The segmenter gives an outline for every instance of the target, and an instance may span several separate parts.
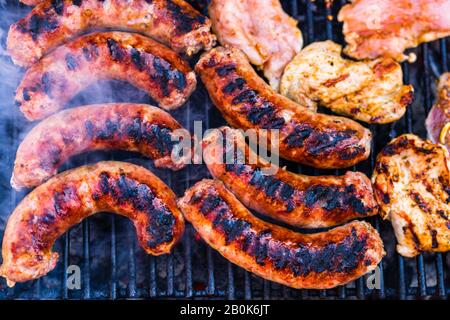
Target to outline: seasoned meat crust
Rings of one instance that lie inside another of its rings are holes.
[[[427,42],[450,35],[450,0],[352,0],[350,4],[345,5],[339,12],[338,20],[343,22],[343,32],[348,45],[345,49],[345,53],[357,59],[374,59],[378,57],[390,57],[402,62],[406,57],[404,53],[405,49],[415,47],[423,42]]]
[[[444,144],[449,150],[450,146],[450,78],[450,73],[447,72],[441,75],[438,82],[437,89],[437,100],[430,111],[428,116],[426,120],[426,127],[428,132],[428,136],[432,142]]]
[[[294,161],[320,168],[337,168],[348,167],[368,158],[370,152],[371,132],[356,122],[346,118],[315,113],[275,92],[257,75],[242,52],[234,48],[217,47],[202,56],[195,68],[206,87],[213,102],[231,126],[245,130],[254,129],[261,135],[266,135],[265,129],[279,129],[279,152],[281,157]],[[268,130],[267,135],[272,135]]]
[[[158,255],[169,253],[184,231],[184,221],[176,203],[176,196],[169,187],[147,169],[128,163],[108,161],[81,167],[61,173],[35,189],[25,197],[10,216],[4,233],[2,249],[3,263],[0,268],[0,275],[6,278],[9,286],[13,286],[15,282],[22,282],[39,278],[55,268],[59,254],[51,251],[55,240],[70,228],[89,216],[99,212],[112,212],[129,218],[135,226],[139,244],[149,254]]]
[[[122,32],[106,32],[89,34],[78,38],[58,48],[35,64],[26,72],[16,92],[16,103],[22,112],[28,120],[36,120],[41,119],[59,110],[78,93],[90,85],[100,80],[108,80],[112,79],[126,81],[148,93],[162,108],[169,110],[179,107],[185,102],[196,87],[196,78],[188,63],[182,59],[173,51],[155,41],[141,35]]]
[[[447,150],[444,146],[425,141],[414,135],[408,134],[399,137],[390,142],[378,155],[373,176],[373,181],[375,196],[381,208],[382,216],[392,222],[397,240],[397,251],[403,256],[412,257],[424,251],[444,252],[450,250],[450,176],[449,155]]]
[[[29,14],[10,27],[7,42],[8,51],[16,64],[27,67],[37,61],[46,54],[67,41],[89,31],[103,29],[111,29],[141,33],[158,41],[168,46],[177,52],[191,55],[202,49],[209,49],[215,44],[215,37],[210,32],[211,23],[207,18],[199,13],[186,2],[182,0],[128,0],[110,0],[106,1],[94,0],[44,0],[39,3]]]
[[[246,144],[244,136],[241,131],[227,127],[222,127],[209,133],[204,138],[202,144],[204,152],[203,158],[212,176],[222,181],[229,190],[246,206],[270,217],[298,227],[309,228],[321,228],[339,225],[356,218],[362,218],[376,214],[378,206],[374,198],[370,180],[363,174],[359,172],[348,172],[343,176],[309,176],[293,173],[269,163],[259,156]]]
[[[117,149],[131,151],[136,151],[154,160],[156,167],[169,168],[175,170],[183,168],[186,162],[181,158],[175,162],[172,156],[172,150],[177,143],[175,138],[174,131],[183,129],[179,123],[167,113],[160,109],[149,105],[126,103],[110,103],[99,105],[91,105],[66,110],[56,114],[44,120],[30,131],[19,146],[16,156],[11,184],[14,188],[33,187],[39,185],[57,173],[58,168],[72,156],[88,151],[99,150]]]
[[[209,12],[214,32],[222,45],[230,45],[241,50],[248,56],[251,63],[262,69],[272,88],[278,90],[279,82],[285,66],[301,50],[303,43],[302,33],[297,26],[297,21],[289,16],[284,12],[279,0],[212,0],[209,7]]]
[[[377,231],[366,222],[355,221],[329,231],[313,234],[302,234],[259,220],[249,212],[220,181],[202,180],[188,190],[178,203],[186,219],[190,222],[205,241],[231,262],[266,279],[295,288],[327,289],[345,284],[374,269],[384,256],[383,243]]]
[[[375,60],[355,61],[342,57],[341,52],[343,47],[331,41],[314,42],[303,49],[286,67],[280,84],[280,93],[297,102],[315,111],[318,103],[337,113],[362,121],[370,123],[389,123],[400,119],[413,99],[413,85],[403,85],[403,73],[399,63],[389,58],[380,58]]]

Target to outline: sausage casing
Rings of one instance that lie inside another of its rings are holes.
[[[11,184],[14,188],[33,187],[39,185],[57,173],[59,167],[72,156],[88,151],[106,149],[136,151],[154,160],[156,167],[169,168],[175,170],[183,168],[186,163],[184,156],[176,160],[171,154],[177,143],[174,131],[184,129],[177,121],[166,112],[158,108],[143,104],[121,103],[110,103],[108,104],[83,106],[62,111],[44,120],[30,131],[19,146],[16,156]]]
[[[196,230],[204,240],[226,258],[237,265],[266,279],[280,283],[294,288],[305,288],[326,289],[347,283],[374,269],[381,260],[384,253],[382,240],[375,229],[365,222],[355,221],[329,231],[315,234],[302,234],[259,220],[248,211],[220,181],[203,180],[188,190],[178,203],[186,219],[191,222]]]
[[[237,128],[246,129],[256,129],[259,133],[263,129],[279,129],[279,153],[283,158],[320,168],[338,168],[351,166],[367,158],[370,152],[371,132],[356,122],[345,118],[315,113],[274,92],[255,72],[242,52],[233,48],[218,47],[204,54],[196,66],[196,70],[200,75],[207,89],[212,100],[229,124]]]
[[[370,180],[361,172],[348,172],[343,176],[309,176],[293,173],[268,163],[261,158],[246,144],[242,131],[225,127],[211,131],[204,139],[202,144],[205,162],[212,176],[222,181],[231,192],[246,206],[270,217],[294,226],[306,228],[321,228],[333,226],[344,223],[350,220],[375,215],[377,211],[378,206],[374,198]],[[223,141],[226,141],[225,148]]]
[[[126,81],[148,93],[161,107],[168,110],[176,108],[183,104],[194,90],[196,86],[196,78],[194,73],[186,62],[170,49],[153,40],[140,35],[123,32],[107,32],[105,33],[95,33],[80,37],[58,48],[35,64],[26,72],[16,92],[16,103],[27,119],[32,120],[41,119],[59,110],[78,93],[98,80],[108,80],[112,79]]]
[[[52,252],[52,248],[56,239],[74,225],[79,223],[85,218],[98,212],[113,212],[127,217],[134,223],[139,243],[148,254],[158,255],[168,253],[184,232],[184,221],[181,213],[177,207],[175,193],[157,177],[145,168],[127,163],[110,161],[81,167],[61,173],[35,189],[25,197],[10,216],[4,234],[2,248],[3,263],[0,269],[0,275],[6,278],[10,287],[16,282],[28,281],[43,276],[54,268],[58,259],[58,253]]]
[[[29,14],[11,26],[8,34],[7,45],[8,51],[16,64],[27,67],[63,43],[89,30],[110,29],[138,32],[150,37],[170,47],[177,52],[191,55],[204,48],[209,49],[215,44],[215,36],[210,33],[211,22],[183,0],[133,0],[129,1],[117,0],[102,1],[94,0],[44,0],[31,10]]]

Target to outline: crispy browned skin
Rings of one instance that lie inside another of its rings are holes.
[[[384,254],[382,241],[377,231],[366,222],[355,221],[329,231],[315,234],[302,234],[259,220],[249,212],[220,181],[204,180],[187,190],[183,198],[178,201],[179,206],[187,220],[191,222],[196,230],[204,240],[226,258],[241,267],[266,279],[295,288],[304,288],[325,289],[345,284],[374,269],[381,260]]]
[[[390,220],[394,229],[397,240],[397,250],[402,256],[413,257],[424,251],[443,252],[450,250],[450,157],[446,148],[440,144],[435,144],[411,134],[406,134],[392,140],[378,155],[372,179],[376,199],[380,206],[380,211],[383,217]]]
[[[154,160],[156,167],[169,168],[175,170],[182,169],[185,165],[184,157],[176,160],[171,156],[173,148],[177,143],[176,139],[172,140],[174,130],[183,130],[182,126],[167,113],[158,108],[143,104],[121,103],[111,103],[109,104],[84,106],[63,111],[46,119],[30,131],[18,148],[11,183],[14,188],[33,187],[39,185],[57,173],[59,167],[72,156],[88,151],[104,149],[117,149],[131,151],[136,151]]]
[[[184,228],[184,221],[181,213],[177,207],[175,193],[157,177],[145,168],[127,163],[110,161],[81,167],[61,173],[35,189],[23,199],[9,218],[4,235],[2,248],[3,264],[0,268],[0,275],[6,278],[9,286],[43,276],[54,268],[58,259],[58,254],[51,251],[55,240],[74,225],[79,223],[85,218],[98,212],[112,212],[129,218],[135,226],[138,240],[142,248],[149,254],[158,255],[168,253],[182,235]]]
[[[209,49],[215,44],[215,37],[210,32],[211,23],[207,18],[199,13],[186,2],[182,0],[133,0],[129,1],[119,0],[102,1],[98,0],[45,0],[36,6],[28,15],[11,26],[8,34],[7,45],[10,54],[16,64],[27,67],[66,41],[90,30],[111,29],[138,32],[150,37],[170,47],[180,53],[193,54],[204,48]]]
[[[371,132],[356,122],[345,118],[315,113],[276,93],[256,74],[243,53],[234,48],[217,47],[204,55],[196,65],[196,70],[200,75],[207,89],[212,100],[229,124],[237,128],[246,129],[255,129],[259,132],[263,129],[278,129],[280,138],[279,149],[281,156],[287,159],[320,168],[339,168],[351,166],[367,158],[370,152]]]
[[[269,164],[257,155],[245,142],[245,138],[240,131],[225,126],[209,133],[203,140],[204,158],[209,170],[213,177],[220,180],[248,207],[268,216],[292,225],[305,228],[318,228],[335,226],[356,218],[361,218],[377,214],[377,204],[374,198],[370,180],[363,174],[359,172],[348,172],[343,176],[308,176],[293,173]],[[231,164],[224,161],[227,157],[232,160]],[[266,175],[270,169],[272,174]]]
[[[187,62],[180,58],[175,52],[153,40],[137,34],[123,32],[92,33],[79,38],[60,47],[32,66],[25,74],[16,92],[16,102],[22,112],[28,120],[36,120],[41,119],[59,110],[78,93],[93,83],[102,80],[116,79],[128,82],[148,93],[162,108],[170,110],[181,106],[187,99],[196,87],[196,79],[195,74],[190,68]]]

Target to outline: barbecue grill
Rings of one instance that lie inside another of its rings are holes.
[[[377,217],[368,219],[381,233],[387,254],[374,275],[367,275],[345,286],[329,290],[295,290],[259,278],[230,263],[209,247],[198,236],[189,224],[182,240],[171,255],[156,257],[148,256],[137,246],[133,226],[125,219],[114,215],[100,214],[88,219],[73,228],[56,242],[55,249],[60,255],[58,266],[44,278],[7,288],[4,278],[0,280],[0,299],[133,299],[156,298],[235,299],[448,299],[450,295],[450,254],[423,254],[413,259],[405,259],[395,252],[395,239],[391,225]],[[13,65],[5,51],[8,26],[30,10],[16,1],[0,0],[0,138],[0,236],[2,238],[7,218],[26,192],[14,192],[9,183],[17,146],[34,124],[26,122],[15,106],[13,93],[24,71]],[[415,89],[415,101],[401,120],[388,125],[369,125],[374,136],[372,154],[369,159],[350,169],[361,171],[371,176],[376,156],[383,146],[393,138],[403,133],[412,132],[422,137],[426,136],[424,120],[433,103],[435,79],[443,72],[448,70],[450,56],[447,51],[450,39],[443,39],[432,43],[424,44],[412,51],[418,56],[414,64],[403,63],[404,82],[413,84]],[[300,0],[296,1],[282,1],[285,11],[298,20],[306,44],[316,41],[330,39],[343,44],[342,27],[336,20],[337,12],[346,1],[336,1],[329,7],[325,1]],[[182,195],[185,189],[208,174],[205,166],[192,165],[178,172],[170,172],[153,168],[150,161],[129,153],[117,152],[95,152],[73,158],[62,170],[88,163],[111,159],[133,162],[150,168],[174,189],[177,195]],[[197,90],[184,107],[173,112],[174,117],[189,130],[193,131],[194,121],[203,121],[203,130],[226,124],[212,104],[203,86],[199,84]],[[91,87],[72,101],[71,106],[100,102],[123,101],[152,103],[149,97],[130,86],[117,82],[109,82]],[[346,170],[320,170],[282,161],[290,170],[312,175],[327,174],[343,174]],[[81,274],[79,285],[72,275]],[[205,6],[200,3],[199,9],[204,10]]]

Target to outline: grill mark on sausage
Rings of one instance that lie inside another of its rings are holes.
[[[82,4],[82,0],[73,0],[72,3],[76,6],[80,7]]]
[[[72,71],[77,69],[78,65],[76,58],[72,54],[68,53],[65,57],[66,64],[68,69]]]
[[[186,80],[184,74],[177,70],[171,70],[170,64],[166,61],[158,57],[153,57],[153,66],[154,72],[150,75],[153,79],[159,82],[164,97],[169,95],[169,81],[172,80],[176,88],[180,90],[184,89],[186,85]]]
[[[133,47],[131,49],[131,58],[134,64],[138,70],[142,71],[143,67],[143,62],[141,58],[141,54],[140,51]]]
[[[125,203],[129,203],[137,210],[146,212],[148,216],[148,225],[147,230],[151,238],[146,242],[150,248],[155,248],[159,245],[172,241],[174,236],[173,231],[175,223],[175,219],[172,213],[162,203],[158,203],[157,199],[149,186],[139,183],[132,179],[128,178],[125,174],[121,173],[119,177],[112,177],[106,172],[102,172],[99,177],[100,179],[99,186],[103,196],[111,196],[120,206]]]
[[[95,141],[98,140],[111,140],[117,135],[119,139],[131,139],[136,145],[144,140],[146,145],[153,146],[160,156],[170,155],[173,148],[177,143],[176,141],[172,141],[172,130],[154,123],[151,124],[143,122],[142,118],[137,117],[125,122],[121,122],[120,119],[113,121],[109,119],[106,121],[105,126],[98,127],[90,120],[86,120],[84,125],[88,136]]]
[[[54,10],[58,15],[62,15],[62,14],[64,10],[64,0],[52,0],[51,3],[52,6]]]
[[[111,38],[107,38],[107,43],[109,50],[111,56],[114,61],[123,61],[125,57],[125,54],[123,49],[117,41]]]
[[[209,220],[214,222],[213,227],[225,237],[227,245],[234,243],[254,259],[257,264],[262,265],[269,263],[279,270],[283,269],[291,272],[296,276],[305,276],[311,273],[350,273],[358,267],[368,248],[367,234],[358,237],[353,227],[351,233],[338,243],[329,243],[322,247],[316,248],[304,245],[288,245],[273,238],[271,230],[267,229],[257,232],[249,222],[236,217],[232,212],[227,202],[213,191],[208,189],[196,194],[189,202],[198,206],[201,213]]]
[[[50,75],[48,72],[46,72],[42,75],[41,82],[41,86],[44,92],[51,98],[52,98],[52,83]]]
[[[215,69],[216,72],[218,76],[224,77],[235,71],[236,71],[236,65],[234,64],[227,64],[220,66]],[[213,65],[209,65],[209,67],[213,67]],[[211,61],[210,63],[212,63]]]
[[[432,248],[438,248],[439,245],[437,239],[437,231],[433,229],[430,230],[430,231],[432,242]]]
[[[59,24],[57,17],[50,13],[46,13],[45,15],[33,14],[28,21],[28,25],[26,20],[21,21],[18,25],[18,30],[23,33],[29,33],[35,42],[41,33],[51,32],[57,28],[58,28]]]
[[[205,24],[206,19],[203,15],[199,14],[193,14],[193,12],[187,12],[180,6],[175,3],[171,0],[166,1],[167,5],[167,9],[172,17],[171,22],[172,20],[175,24],[176,29],[180,34],[184,34],[189,32],[196,28],[197,25]]]

